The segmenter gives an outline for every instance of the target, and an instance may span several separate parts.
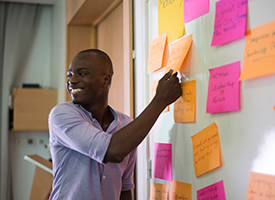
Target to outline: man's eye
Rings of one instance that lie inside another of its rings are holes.
[[[87,72],[79,72],[79,76],[89,75],[88,74]]]

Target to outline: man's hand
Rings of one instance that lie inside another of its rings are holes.
[[[163,102],[164,106],[164,108],[168,105],[172,103],[179,98],[182,94],[181,86],[180,85],[179,80],[177,77],[177,72],[172,75],[173,71],[172,69],[164,75],[160,80],[158,84],[158,85],[155,97],[157,101],[162,102]]]

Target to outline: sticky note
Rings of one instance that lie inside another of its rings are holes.
[[[150,193],[150,200],[168,200],[169,194],[169,189],[167,184],[163,184],[151,182]]]
[[[192,140],[193,152],[193,160],[195,172],[196,177],[197,177],[212,170],[221,166],[221,158],[220,143],[218,129],[216,123],[212,123],[212,124],[205,128],[203,130],[192,136],[191,135]]]
[[[271,22],[263,25],[253,29],[247,31],[246,38],[246,42],[243,61],[243,66],[240,78],[240,80],[248,79],[258,77],[275,73],[275,69],[274,65],[275,61],[275,21]]]
[[[147,72],[148,74],[153,72],[163,67],[164,54],[166,49],[167,43],[167,33],[165,33],[150,42],[150,47],[148,61]]]
[[[246,27],[247,9],[247,0],[221,0],[216,2],[216,8],[215,19],[213,35],[211,46],[214,46],[224,44],[231,41],[241,38],[245,36]]]
[[[177,200],[181,199],[186,200],[192,200],[192,186],[191,184],[178,181],[173,180],[171,183],[170,187],[169,200]]]
[[[153,99],[156,93],[156,90],[158,85],[159,79],[156,80],[151,82],[151,101]],[[163,113],[170,111],[169,110],[169,105],[167,106],[166,107],[162,112]]]
[[[263,174],[250,171],[249,174],[249,182],[248,186],[247,195],[246,199],[249,200],[253,199],[258,200],[258,199],[263,200],[268,200],[275,199],[275,176],[271,175]]]
[[[161,35],[166,32],[167,32],[167,36],[168,44],[184,35],[184,31],[183,12],[183,0],[178,0],[168,1],[158,0],[158,31],[159,35]]]
[[[180,70],[181,66],[182,66],[183,61],[185,58],[190,48],[192,41],[192,34],[179,40],[174,43],[171,44],[171,51],[166,68],[165,69],[165,73],[169,71],[171,69],[173,69],[173,73],[175,73]],[[184,72],[184,70],[181,70],[182,71]]]
[[[206,113],[210,113],[231,112],[240,110],[240,83],[239,79],[240,75],[240,61],[232,63],[220,67],[214,68],[209,70],[210,74],[208,88],[207,104]]]
[[[197,190],[197,200],[204,200],[209,199],[209,200],[213,199],[222,200],[226,200],[226,198],[225,194],[223,181],[220,181],[213,184],[203,188],[199,190]]]
[[[172,181],[172,144],[166,143],[155,143],[154,162],[155,162],[154,169],[154,177],[157,178],[163,179],[168,181]]]
[[[191,21],[203,15],[204,15],[209,12],[209,0],[184,0],[184,23],[190,22]]]
[[[175,123],[194,122],[195,122],[196,108],[196,80],[192,80],[194,81],[190,81],[181,83],[182,92],[182,96],[174,102],[174,119]]]

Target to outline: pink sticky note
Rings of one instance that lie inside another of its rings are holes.
[[[240,102],[239,98],[240,88],[240,83],[239,79],[240,75],[240,61],[229,64],[215,68],[209,70],[210,73],[208,89],[207,106],[206,113],[212,113],[227,112],[236,111],[240,110]]]
[[[211,46],[219,45],[222,44],[241,38],[245,36],[246,27],[247,5],[247,0],[221,0],[216,2],[216,8],[215,21],[212,42]]]
[[[155,161],[154,170],[154,177],[170,181],[172,181],[172,144],[160,143],[155,143],[155,153],[154,157]]]
[[[184,23],[186,23],[195,19],[209,12],[209,0],[184,0]]]
[[[213,184],[201,189],[197,191],[197,200],[212,199],[222,200],[226,200],[224,189],[223,181],[219,181],[219,182]]]

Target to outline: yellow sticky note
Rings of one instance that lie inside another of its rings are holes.
[[[274,67],[275,59],[275,21],[271,22],[263,25],[253,29],[247,31],[246,38],[246,43],[243,62],[243,68],[241,73],[240,80],[248,79],[257,77],[270,74],[275,73],[275,65]]]
[[[195,172],[196,177],[197,177],[212,170],[221,166],[221,156],[220,143],[218,129],[216,123],[212,124],[196,134],[192,136],[191,135],[192,140],[193,150],[193,160]]]
[[[191,184],[178,181],[173,180],[171,183],[170,187],[170,191],[169,200],[176,200],[181,199],[188,200],[192,200],[192,186]]]
[[[178,98],[174,104],[174,119],[175,123],[194,122],[195,122],[196,108],[196,80],[192,80],[194,81],[190,81],[182,83],[181,84],[182,91],[182,95],[179,99]]]
[[[167,33],[165,33],[150,42],[150,47],[148,61],[147,72],[148,74],[153,72],[163,67],[164,52],[165,52],[167,44]]]
[[[251,172],[250,173],[249,178],[249,182],[246,199],[249,200],[253,199],[258,200],[258,199],[263,200],[268,200],[275,199],[275,176],[268,175],[259,173]]]
[[[153,99],[156,93],[156,87],[157,89],[159,79],[156,80],[151,82],[151,101]],[[167,106],[163,111],[163,113],[166,112],[170,111],[169,110],[169,106]]]
[[[175,42],[176,43],[171,44],[171,52],[168,61],[165,71],[165,73],[169,71],[171,69],[173,69],[173,73],[175,73],[180,70],[180,69],[185,58],[190,48],[192,41],[192,34],[190,35]]]
[[[168,200],[169,189],[167,184],[162,184],[151,182],[150,193],[150,200]]]
[[[166,32],[167,32],[168,40],[168,44],[184,35],[184,31],[183,10],[183,0],[178,0],[168,1],[158,0],[158,27],[159,35],[161,35]]]

